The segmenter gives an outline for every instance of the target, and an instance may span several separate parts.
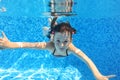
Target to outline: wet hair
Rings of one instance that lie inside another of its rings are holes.
[[[76,29],[72,28],[69,22],[63,22],[61,23],[60,23],[56,25],[51,27],[51,29],[49,33],[49,36],[48,36],[50,39],[50,34],[55,34],[55,32],[62,32],[60,33],[66,32],[70,32],[71,36],[72,39],[72,34],[75,34],[76,33]]]
[[[50,26],[51,28],[47,36],[49,38],[51,38],[51,34],[55,34],[55,32],[62,32],[60,33],[66,32],[70,32],[71,36],[72,39],[72,34],[75,34],[76,33],[76,29],[72,28],[72,27],[69,22],[62,22],[58,24],[55,24],[56,21],[58,17],[56,16],[55,16],[52,21]]]
[[[53,31],[56,32],[62,32],[60,33],[65,32],[66,32],[66,31],[71,33],[71,35],[74,33],[76,33],[76,30],[73,28],[71,26],[69,22],[63,22],[59,24],[54,27]]]

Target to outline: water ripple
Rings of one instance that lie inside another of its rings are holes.
[[[42,80],[40,79],[45,80],[81,80],[82,75],[81,74],[77,69],[72,66],[69,66],[65,68],[44,68],[41,64],[41,68],[37,70],[32,69],[24,71],[21,71],[10,68],[11,69],[0,69],[0,80]]]

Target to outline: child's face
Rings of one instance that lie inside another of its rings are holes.
[[[69,44],[70,44],[71,40],[71,36],[70,32],[62,32],[64,33],[59,32],[55,32],[54,39],[55,48],[59,51],[63,51],[67,49]]]

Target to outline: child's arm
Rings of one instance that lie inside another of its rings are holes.
[[[50,46],[49,43],[43,42],[32,42],[34,43],[30,42],[11,42],[6,36],[4,32],[2,32],[3,38],[0,38],[0,49],[13,48],[34,48],[45,49],[49,47]]]
[[[96,79],[97,80],[108,80],[110,78],[115,77],[115,75],[103,76],[99,71],[95,65],[90,58],[79,49],[77,48],[72,44],[70,46],[70,50],[75,53],[75,54],[79,56],[79,58],[81,58],[88,66],[90,68]]]

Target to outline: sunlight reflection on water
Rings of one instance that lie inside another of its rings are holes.
[[[32,70],[34,69],[29,70],[31,69],[24,71],[19,71],[11,68],[4,70],[5,69],[0,69],[0,80],[7,80],[5,79],[10,80],[40,80],[38,79],[47,80],[80,80],[82,76],[77,69],[72,66],[69,66],[65,68],[43,68],[43,65],[41,65],[41,68],[37,70]]]

